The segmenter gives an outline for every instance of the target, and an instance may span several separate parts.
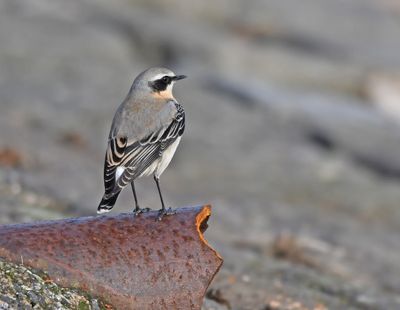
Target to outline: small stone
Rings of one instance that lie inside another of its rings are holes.
[[[35,304],[35,305],[40,303],[40,299],[39,298],[34,292],[30,291],[26,292],[26,293],[30,299],[31,303],[31,304]]]
[[[100,310],[100,308],[98,304],[98,301],[95,299],[94,298],[91,302],[91,304],[92,310]]]
[[[248,283],[251,281],[250,276],[245,274],[244,276],[243,274],[241,278],[243,282]]]

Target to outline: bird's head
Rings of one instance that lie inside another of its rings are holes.
[[[166,68],[160,67],[154,67],[148,69],[140,74],[135,80],[132,87],[135,88],[139,88],[143,91],[150,92],[150,94],[156,97],[162,97],[168,99],[173,97],[172,90],[175,82],[182,79],[187,77],[184,75],[177,75],[172,71]]]

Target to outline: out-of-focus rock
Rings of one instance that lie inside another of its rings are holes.
[[[68,216],[82,214],[82,210],[79,210],[71,204],[57,200],[53,197],[33,191],[25,187],[21,182],[22,177],[21,176],[22,171],[17,172],[10,170],[6,170],[0,169],[0,225],[5,224],[43,220],[58,219]]]
[[[249,81],[245,83],[227,77],[221,78],[209,77],[206,84],[207,88],[233,98],[237,101],[244,101],[243,104],[248,106],[256,104],[262,107],[279,114],[290,123],[289,127],[314,145],[328,151],[341,151],[357,164],[381,176],[393,178],[400,178],[400,126],[381,114],[366,102],[352,97],[325,92],[296,91],[270,85]],[[393,97],[388,92],[384,95]]]
[[[368,97],[376,107],[390,117],[400,121],[400,74],[386,74],[382,73],[380,74],[371,74],[368,78],[365,87],[365,92]]]

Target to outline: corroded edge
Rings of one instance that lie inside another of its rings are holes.
[[[218,258],[220,262],[216,269],[214,273],[207,284],[202,296],[202,300],[205,300],[204,299],[207,289],[219,271],[223,264],[223,259],[221,255],[212,247],[210,246],[208,242],[205,238],[203,233],[204,233],[208,226],[207,223],[208,220],[211,215],[211,211],[212,207],[209,203],[208,205],[204,205],[199,213],[197,214],[196,219],[196,223],[195,223],[198,234],[200,239],[216,256]]]

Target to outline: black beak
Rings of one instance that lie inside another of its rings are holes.
[[[186,75],[179,75],[172,77],[172,80],[176,81],[179,80],[183,79],[187,77]]]

